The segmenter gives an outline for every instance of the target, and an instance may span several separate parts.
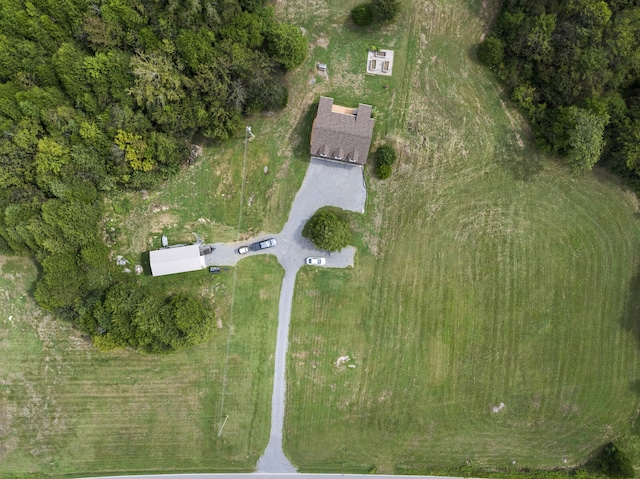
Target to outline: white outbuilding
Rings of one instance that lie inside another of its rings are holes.
[[[200,247],[197,243],[193,245],[176,246],[150,251],[150,263],[151,271],[153,276],[159,276],[199,270],[206,267],[205,258],[200,252]]]

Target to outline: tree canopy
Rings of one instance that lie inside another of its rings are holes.
[[[639,96],[640,52],[640,7],[636,2],[613,0],[574,0],[567,2],[528,0],[506,0],[491,33],[478,47],[478,58],[497,73],[510,91],[511,98],[532,123],[537,143],[541,148],[565,155],[575,169],[589,169],[603,159],[618,171],[635,175],[640,174],[637,140],[637,124],[640,119]]]
[[[371,0],[371,7],[373,14],[379,21],[384,22],[392,22],[396,18],[400,11],[400,0]]]
[[[371,24],[373,20],[373,14],[371,4],[366,3],[355,6],[351,12],[351,16],[354,22],[355,23],[360,26],[367,26]]]
[[[336,214],[330,211],[324,211],[320,210],[313,215],[307,222],[304,227],[302,232],[302,236],[312,241],[315,246],[326,251],[338,251],[349,245],[351,241],[351,231],[349,223],[343,219],[339,218]]]
[[[386,179],[390,177],[392,173],[392,166],[395,162],[397,157],[395,149],[389,144],[383,144],[376,150],[375,157],[376,162],[375,165],[375,172],[379,179]]]
[[[237,129],[244,114],[283,108],[288,99],[285,71],[298,65],[306,58],[306,40],[296,26],[278,23],[264,0],[200,0],[186,3],[175,0],[40,0],[36,2],[0,1],[0,144],[0,251],[34,255],[42,265],[42,276],[33,293],[40,305],[68,319],[97,340],[103,348],[127,344],[153,353],[182,348],[210,338],[212,318],[207,306],[194,297],[182,295],[167,297],[142,286],[113,267],[100,233],[102,195],[115,189],[150,187],[178,171],[180,164],[188,158],[191,141],[196,134],[215,140],[225,140]]]

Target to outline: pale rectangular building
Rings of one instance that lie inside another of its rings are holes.
[[[204,256],[200,254],[200,246],[196,244],[195,245],[177,246],[150,251],[150,261],[151,271],[153,276],[159,276],[186,272],[199,270],[206,267]]]

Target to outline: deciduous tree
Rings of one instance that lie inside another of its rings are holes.
[[[395,20],[400,11],[400,4],[399,0],[372,0],[371,5],[372,11],[374,15],[379,21],[384,22],[391,22]]]
[[[277,61],[281,63],[286,70],[291,70],[298,66],[303,62],[307,55],[307,41],[300,31],[300,28],[290,24],[276,24],[267,34],[267,39],[270,51]]]
[[[344,220],[339,218],[336,214],[326,211],[321,211],[315,213],[307,222],[304,227],[302,233],[303,236],[313,242],[316,247],[328,251],[339,251],[351,243],[351,230],[349,224]]]

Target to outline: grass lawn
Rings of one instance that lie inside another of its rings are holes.
[[[229,321],[230,295],[234,280],[233,269],[216,276],[198,273],[181,276],[182,287],[195,287],[212,297],[218,309],[220,331],[208,345],[165,356],[150,356],[127,351],[99,353],[65,323],[52,320],[40,313],[27,293],[36,276],[36,267],[27,260],[19,258],[0,258],[0,292],[3,312],[0,321],[0,353],[3,359],[0,374],[0,468],[2,476],[30,471],[58,477],[114,473],[201,471],[252,471],[268,442],[277,308],[282,271],[272,258],[264,256],[242,261],[238,267],[233,317]],[[257,281],[264,281],[269,287],[255,288]],[[226,415],[228,419],[220,436],[218,432]]]
[[[535,152],[521,118],[504,99],[494,79],[474,61],[472,53],[494,12],[474,1],[446,0],[404,2],[405,10],[393,30],[356,32],[343,23],[354,2],[312,2],[307,16],[306,2],[290,0],[281,7],[287,17],[330,41],[326,56],[334,77],[349,77],[359,45],[392,43],[400,66],[390,99],[380,96],[379,103],[388,102],[380,134],[387,133],[401,155],[392,178],[384,183],[369,177],[370,204],[359,233],[362,246],[353,271],[305,270],[299,273],[292,318],[285,451],[302,471],[423,472],[466,465],[479,468],[566,467],[579,464],[600,445],[619,436],[626,437],[632,455],[639,442],[628,435],[639,401],[635,380],[640,373],[640,348],[632,326],[640,304],[636,265],[640,259],[640,230],[637,200],[603,171],[573,177],[562,165]],[[351,97],[378,98],[378,84],[366,76]],[[340,356],[351,359],[337,367]]]
[[[408,0],[396,25],[358,29],[349,24],[348,13],[360,0],[288,0],[276,3],[279,17],[306,28],[311,52],[304,66],[292,75],[289,106],[284,112],[247,119],[256,137],[245,148],[244,131],[224,145],[206,145],[203,157],[147,196],[122,192],[106,201],[105,231],[115,252],[139,263],[143,252],[160,246],[160,234],[167,234],[172,244],[192,241],[195,233],[210,243],[281,230],[305,172],[313,104],[322,93],[349,107],[363,102],[375,105],[375,143],[392,140],[400,154],[392,178],[384,183],[368,176],[367,215],[358,219],[356,268],[347,270],[305,269],[299,273],[294,301],[289,362],[285,452],[304,471],[424,472],[454,467],[559,467],[576,465],[602,443],[620,435],[640,465],[640,441],[631,432],[639,402],[640,350],[635,320],[640,306],[640,229],[637,202],[612,178],[601,171],[574,177],[560,164],[535,152],[525,126],[492,77],[473,60],[473,49],[494,15],[497,0]],[[33,471],[56,476],[159,471],[252,470],[268,440],[278,296],[282,272],[274,259],[250,258],[217,277],[200,272],[165,278],[143,277],[171,291],[183,288],[199,290],[213,300],[222,326],[211,344],[159,358],[130,352],[98,353],[66,325],[41,315],[27,294],[37,273],[32,263],[18,258],[0,260],[0,349],[0,473]],[[364,76],[368,45],[395,49],[393,77]],[[315,62],[328,63],[328,80],[317,73]],[[340,355],[351,359],[336,367]],[[228,414],[222,436],[216,434]]]

